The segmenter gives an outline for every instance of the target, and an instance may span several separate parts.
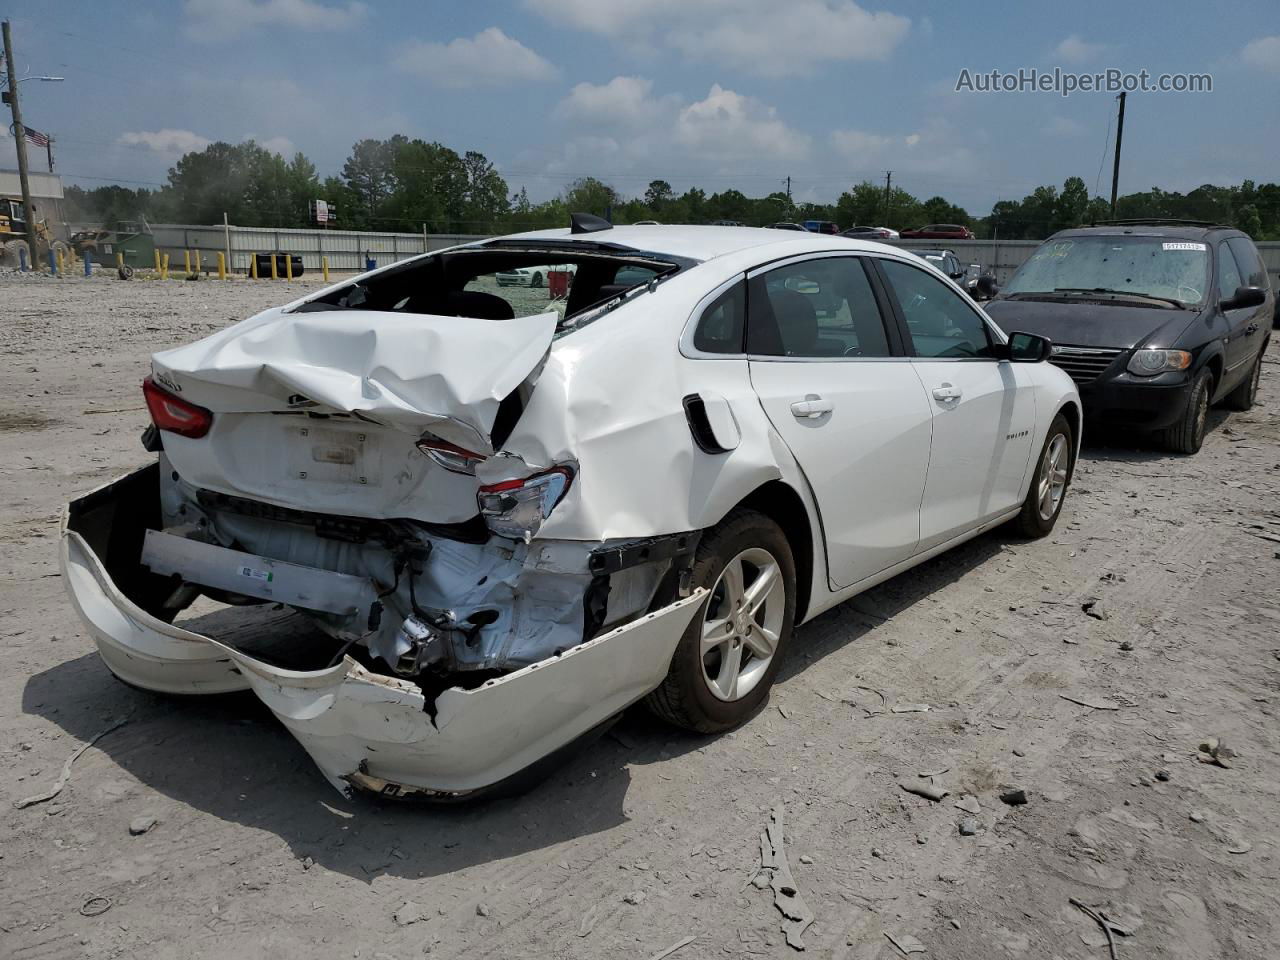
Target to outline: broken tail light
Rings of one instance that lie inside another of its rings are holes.
[[[497,535],[528,542],[565,496],[574,478],[574,470],[567,466],[558,466],[525,478],[508,480],[480,487],[476,497],[480,510],[489,529]]]
[[[213,419],[212,411],[188,402],[165,390],[148,375],[142,383],[145,400],[153,422],[157,428],[193,439],[204,437],[211,427]]]
[[[424,433],[415,445],[418,450],[441,466],[453,472],[470,475],[474,475],[476,464],[487,458],[484,454],[473,452],[428,433]]]

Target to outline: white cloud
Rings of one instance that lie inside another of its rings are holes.
[[[285,27],[290,30],[333,31],[349,29],[368,15],[368,8],[365,3],[355,1],[339,5],[332,5],[312,0],[186,0],[184,7],[187,20],[185,31],[192,39],[223,40],[234,37],[245,31],[268,27]]]
[[[1271,35],[1254,39],[1245,45],[1241,52],[1241,59],[1249,65],[1266,71],[1280,73],[1280,35]]]
[[[882,175],[885,169],[893,169],[897,177],[913,174],[944,175],[949,178],[960,179],[978,172],[976,154],[968,144],[970,136],[959,134],[945,121],[927,122],[921,129],[904,135],[885,134],[854,129],[834,130],[829,137],[833,151],[849,164],[849,172],[855,179]]]
[[[258,145],[271,152],[282,155],[286,159],[291,159],[296,152],[296,148],[293,142],[290,138],[283,136],[277,136],[257,141]]]
[[[1059,116],[1054,116],[1042,127],[1042,131],[1045,135],[1057,137],[1078,137],[1083,135],[1087,132],[1087,128],[1076,120]]]
[[[603,125],[636,126],[655,120],[673,100],[669,97],[658,101],[650,97],[652,80],[637,76],[618,76],[603,85],[586,82],[576,84],[555,109],[555,115],[564,120]]]
[[[705,98],[680,110],[675,127],[675,140],[699,157],[748,162],[758,159],[766,161],[803,159],[809,152],[810,140],[808,136],[788,127],[777,114],[774,107],[714,84]]]
[[[446,43],[417,41],[406,48],[394,59],[393,64],[397,69],[449,86],[499,85],[520,82],[544,81],[555,77],[558,71],[549,61],[496,27],[490,27],[469,38],[458,38]]]
[[[1059,43],[1053,50],[1053,56],[1064,63],[1071,64],[1080,64],[1089,62],[1110,51],[1112,47],[1108,44],[1087,42],[1079,34],[1071,34]]]
[[[911,20],[889,12],[869,12],[851,0],[715,0],[650,0],[646,3],[613,4],[590,0],[526,0],[526,5],[556,24],[564,24],[634,44],[647,42],[678,51],[691,61],[711,61],[765,75],[808,73],[822,61],[885,60],[909,32]]]
[[[126,132],[120,135],[117,142],[125,146],[143,147],[157,154],[167,157],[177,157],[188,152],[200,151],[210,145],[210,139],[188,130],[166,128],[156,131]]]

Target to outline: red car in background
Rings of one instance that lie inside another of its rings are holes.
[[[900,236],[904,239],[951,239],[955,240],[968,239],[974,239],[974,235],[970,229],[964,226],[955,224],[929,224],[918,228],[901,230]]]

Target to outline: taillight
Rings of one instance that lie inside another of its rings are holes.
[[[415,444],[418,450],[446,469],[459,473],[474,475],[476,464],[487,458],[484,454],[473,452],[425,432]]]
[[[479,487],[477,503],[489,529],[497,535],[528,542],[565,496],[574,478],[574,470],[567,466],[558,466],[526,478],[509,480]]]
[[[157,428],[191,438],[201,438],[207,434],[212,424],[213,414],[207,409],[190,403],[161,388],[149,375],[143,382],[143,392],[153,422]]]

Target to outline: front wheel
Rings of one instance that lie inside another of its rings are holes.
[[[694,619],[679,642],[665,680],[645,701],[652,712],[674,725],[702,733],[715,733],[730,729],[748,719],[766,699],[793,631],[796,589],[794,562],[788,540],[775,522],[757,511],[737,510],[706,534],[699,545],[692,572],[693,586],[706,588],[709,595],[700,615]]]
[[[1186,408],[1177,422],[1164,430],[1162,437],[1165,447],[1171,451],[1188,455],[1197,453],[1201,448],[1204,438],[1212,386],[1212,373],[1207,369],[1202,369],[1195,377],[1189,394]]]
[[[530,287],[535,288],[541,288],[543,284],[543,278],[541,272],[535,272],[532,276],[530,282]]]
[[[1068,485],[1075,448],[1071,427],[1064,415],[1059,413],[1049,427],[1036,470],[1016,523],[1019,531],[1027,537],[1040,538],[1051,532],[1060,514]]]

